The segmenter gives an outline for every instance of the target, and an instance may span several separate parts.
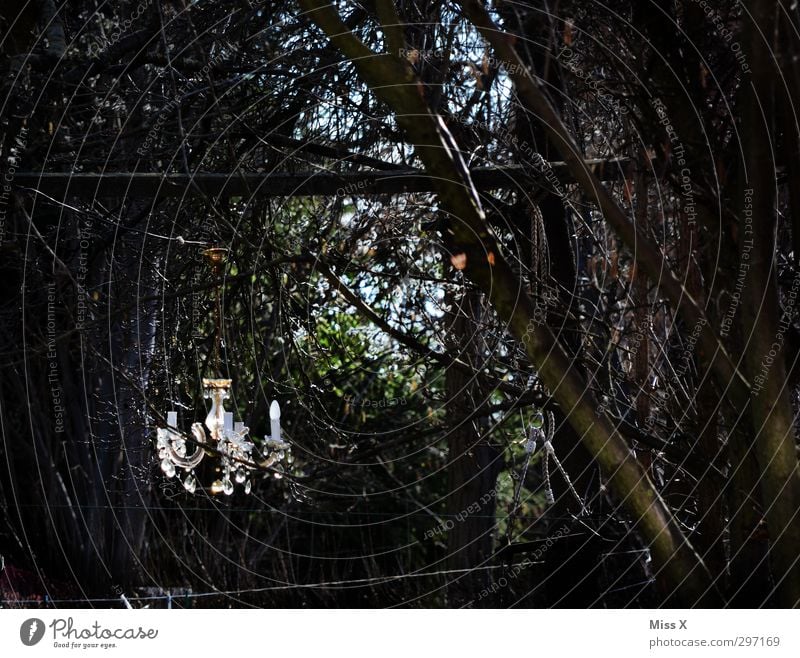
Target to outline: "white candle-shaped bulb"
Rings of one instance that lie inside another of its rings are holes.
[[[238,421],[234,424],[234,431],[238,433],[242,432],[244,428],[244,422]]]
[[[281,434],[280,425],[280,407],[277,401],[273,400],[270,407],[271,431],[271,439],[276,441],[281,439],[280,432]]]
[[[224,423],[223,428],[228,431],[233,431],[233,412],[229,412],[225,411],[224,414]]]
[[[177,411],[169,411],[167,415],[167,427],[177,429]]]

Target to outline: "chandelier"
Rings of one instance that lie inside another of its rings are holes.
[[[219,476],[208,488],[208,493],[232,495],[236,484],[241,485],[245,493],[249,494],[252,488],[251,474],[255,471],[271,472],[277,480],[283,476],[283,462],[291,463],[291,445],[281,438],[280,409],[278,401],[272,401],[269,412],[271,435],[256,444],[249,435],[249,428],[242,422],[234,422],[234,414],[225,409],[224,403],[231,395],[232,379],[217,377],[203,379],[204,399],[211,400],[211,408],[203,424],[196,422],[191,425],[191,439],[178,430],[177,411],[167,411],[166,427],[157,428],[157,448],[161,470],[168,479],[179,477],[186,491],[193,495],[199,486],[195,470],[205,457],[215,457],[219,459],[217,470]],[[228,250],[215,247],[203,252],[214,276],[219,277],[223,271]],[[217,327],[215,346],[215,365],[218,373],[221,338],[221,304],[220,287],[217,285],[215,318]]]

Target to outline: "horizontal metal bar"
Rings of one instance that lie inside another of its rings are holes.
[[[79,197],[121,197],[150,198],[194,196],[225,197],[240,197],[357,196],[434,192],[437,182],[421,170],[405,171],[371,171],[347,173],[319,172],[293,173],[212,173],[200,172],[192,174],[172,173],[110,172],[105,173],[17,171],[13,182],[16,188],[37,190],[52,197],[60,199]],[[548,165],[551,171],[514,166],[473,168],[471,172],[474,185],[479,190],[525,188],[537,183],[547,187],[555,178],[562,183],[570,180],[566,164],[554,161]],[[628,165],[628,159],[613,160],[590,160],[585,162],[603,180],[620,179]]]

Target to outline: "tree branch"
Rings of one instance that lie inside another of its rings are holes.
[[[634,458],[623,438],[593,400],[585,383],[548,328],[535,322],[534,304],[500,251],[498,243],[487,224],[477,191],[452,137],[440,117],[432,114],[424,101],[421,86],[407,64],[392,56],[374,54],[344,26],[334,7],[323,0],[300,0],[310,17],[354,64],[374,93],[396,113],[397,121],[417,147],[417,154],[436,183],[441,204],[449,216],[448,237],[462,252],[457,261],[467,275],[487,296],[498,314],[507,324],[508,330],[521,341],[544,383],[550,390],[578,435],[603,468],[610,483],[636,520],[676,597],[691,605],[717,603],[718,598],[705,567],[690,545],[639,463]]]
[[[499,29],[479,0],[458,0],[465,14],[493,47],[501,60],[505,62],[519,94],[534,111],[553,145],[561,154],[570,172],[587,195],[596,201],[605,218],[632,251],[638,265],[666,296],[692,329],[699,331],[699,348],[711,363],[721,390],[727,393],[736,408],[746,404],[749,397],[750,385],[731,358],[702,310],[684,285],[667,265],[667,258],[629,218],[591,170],[585,166],[578,147],[559,115],[515,50],[513,37]]]

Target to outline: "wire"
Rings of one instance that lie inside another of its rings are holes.
[[[179,594],[166,593],[162,595],[138,596],[124,596],[109,598],[55,599],[48,598],[19,600],[9,599],[0,600],[1,605],[14,604],[106,603],[115,602],[124,602],[122,597],[129,602],[137,602],[170,600],[174,601],[222,596],[237,596],[242,594],[299,589],[312,589],[379,584],[414,578],[420,578],[456,574],[472,573],[480,570],[511,569],[518,567],[528,567],[534,564],[544,564],[544,561],[528,561],[511,565],[488,565],[472,568],[443,570],[432,572],[401,574],[390,576],[301,584],[289,584],[239,590],[200,592],[191,592]]]
[[[130,505],[48,504],[20,504],[12,507],[42,509],[55,508],[82,509],[106,509],[125,510],[129,509],[155,511],[194,512],[264,512],[277,511],[277,508],[263,507],[199,507],[147,505],[143,506]],[[399,522],[410,516],[418,516],[429,517],[429,513],[419,510],[391,512],[365,512],[341,510],[292,510],[291,517],[308,516],[340,516],[385,517],[390,518],[397,517]],[[495,519],[499,522],[510,519],[535,521],[539,519],[543,522],[568,521],[575,521],[576,517],[572,515],[564,515],[558,516],[547,514],[538,517],[518,516],[512,513],[504,515],[500,514],[471,514],[469,518],[480,518]],[[460,518],[463,512],[449,514],[445,513],[436,513],[440,518]],[[582,520],[594,520],[599,523],[607,520],[607,517],[598,516],[593,519],[582,516]]]

